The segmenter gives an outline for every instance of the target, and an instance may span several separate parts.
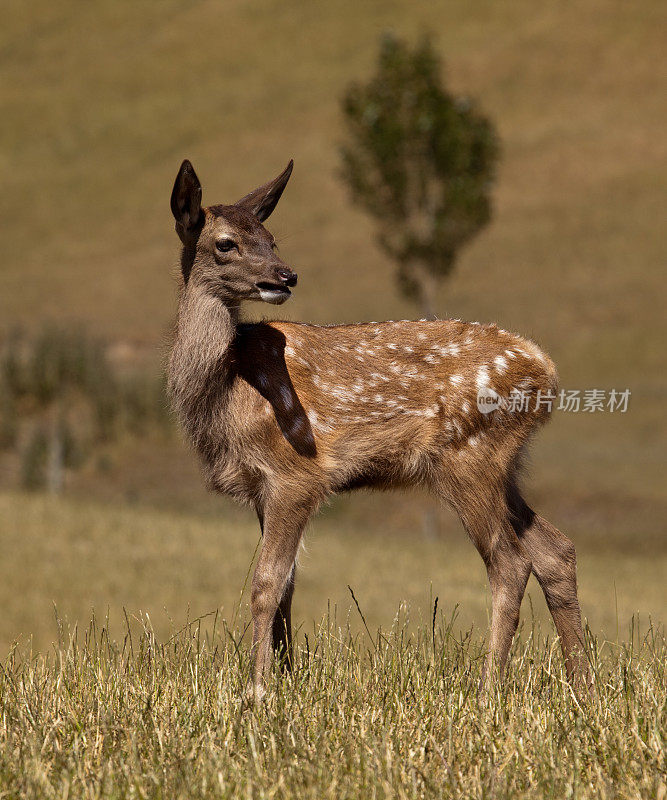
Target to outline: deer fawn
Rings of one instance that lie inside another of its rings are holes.
[[[170,203],[182,245],[182,278],[175,341],[169,364],[169,391],[175,408],[201,459],[209,487],[255,507],[264,538],[252,583],[253,669],[251,693],[261,697],[272,650],[281,651],[287,668],[291,667],[291,609],[297,553],[306,522],[328,495],[361,487],[388,488],[425,485],[455,509],[486,565],[492,596],[492,617],[486,677],[494,666],[501,674],[518,624],[520,606],[531,571],[539,581],[558,632],[570,680],[588,679],[577,590],[575,550],[571,541],[525,503],[516,484],[521,455],[534,431],[548,416],[545,404],[511,410],[503,403],[491,411],[477,407],[479,395],[506,398],[517,390],[537,397],[555,393],[558,381],[553,363],[534,343],[491,325],[456,320],[371,323],[331,326],[279,322],[239,323],[239,303],[250,299],[279,305],[289,298],[298,276],[277,256],[274,238],[262,224],[276,207],[292,171],[293,161],[278,177],[231,205],[201,206],[201,185],[189,161],[185,160],[176,179]]]

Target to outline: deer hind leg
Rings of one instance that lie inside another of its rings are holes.
[[[251,588],[251,610],[253,625],[252,664],[252,693],[256,699],[263,697],[265,679],[271,664],[272,647],[275,643],[276,629],[276,616],[280,613],[282,629],[286,633],[286,626],[281,615],[287,611],[293,592],[293,569],[303,531],[316,503],[308,499],[301,499],[298,503],[294,497],[287,503],[284,499],[267,502],[260,519],[263,523],[263,541]]]
[[[488,681],[495,670],[502,676],[519,620],[520,607],[532,566],[529,554],[516,534],[502,492],[486,494],[482,497],[472,494],[459,496],[454,502],[467,532],[485,563],[492,596],[492,612],[489,650],[482,681]]]
[[[512,485],[508,494],[508,501],[516,534],[528,552],[533,564],[532,570],[542,589],[559,636],[568,678],[571,683],[590,685],[590,677],[585,654],[584,639],[577,588],[575,548],[571,540],[545,519],[537,514],[525,503],[516,486]]]
[[[292,644],[291,613],[292,598],[294,593],[296,564],[293,564],[278,607],[274,616],[272,628],[273,649],[280,662],[281,668],[291,672],[293,665],[292,661],[293,657]]]

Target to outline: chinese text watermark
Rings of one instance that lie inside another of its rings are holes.
[[[562,390],[555,392],[537,390],[535,393],[527,391],[513,391],[506,397],[501,396],[491,388],[484,387],[479,390],[477,398],[477,406],[480,412],[487,414],[499,409],[512,413],[521,412],[537,412],[544,411],[549,413],[555,410],[571,413],[597,413],[601,412],[614,413],[627,413],[631,394],[631,389],[608,389]]]

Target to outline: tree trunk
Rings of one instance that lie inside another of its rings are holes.
[[[414,278],[417,288],[417,300],[422,318],[432,320],[437,318],[435,311],[435,305],[437,289],[437,278],[424,266],[416,264],[413,269]]]
[[[49,491],[53,494],[60,494],[63,488],[64,446],[61,426],[56,418],[56,420],[51,427],[51,433],[49,447],[47,471],[47,486]]]

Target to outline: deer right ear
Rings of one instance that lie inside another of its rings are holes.
[[[243,208],[253,214],[260,222],[264,222],[270,215],[273,211],[280,198],[291,175],[293,167],[293,160],[291,159],[285,169],[278,177],[254,190],[245,196],[234,205]]]
[[[177,224],[181,226],[185,232],[193,230],[199,225],[203,214],[201,207],[202,188],[198,178],[189,160],[185,159],[182,164],[175,181],[171,197],[171,209]]]

